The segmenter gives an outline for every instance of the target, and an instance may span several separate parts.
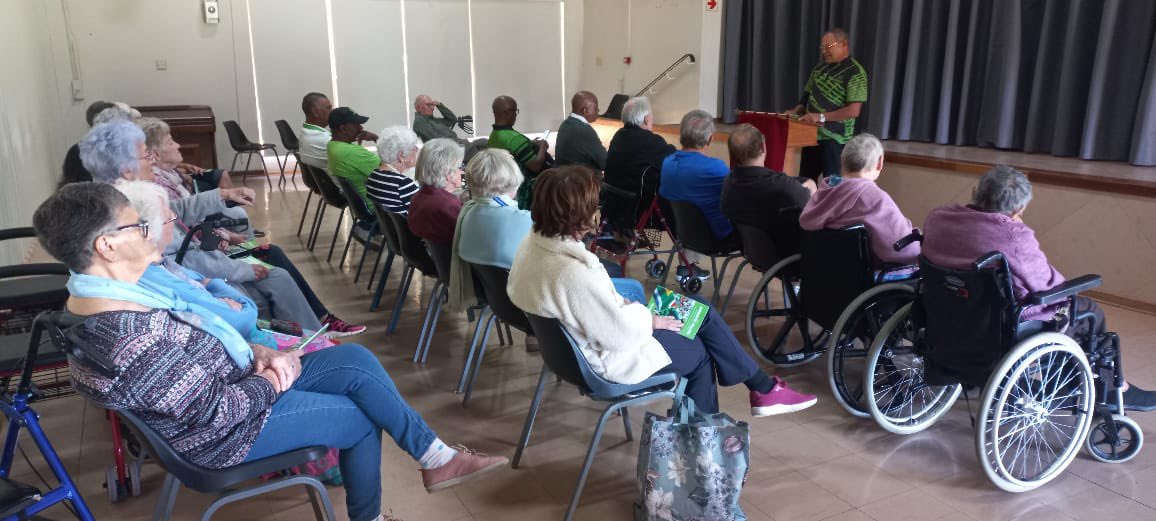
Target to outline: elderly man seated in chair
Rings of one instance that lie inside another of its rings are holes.
[[[1024,212],[1032,196],[1032,187],[1026,175],[1016,169],[1000,165],[987,172],[975,188],[971,204],[946,206],[935,209],[926,217],[923,247],[923,255],[931,262],[951,269],[967,269],[975,260],[992,251],[1000,251],[1008,263],[1015,298],[1020,302],[1030,293],[1049,290],[1065,282],[1065,278],[1049,263],[1031,227],[1023,222]],[[1066,332],[1082,344],[1089,334],[1104,335],[1107,330],[1104,312],[1091,298],[1078,295],[1074,297],[1075,315],[1094,314],[1094,327],[1086,320],[1069,325]],[[1124,405],[1125,410],[1149,411],[1156,410],[1156,393],[1125,384]],[[1022,313],[1021,320],[1054,320],[1058,312],[1067,313],[1066,305],[1031,306]]]

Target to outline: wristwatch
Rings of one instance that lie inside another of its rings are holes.
[[[825,113],[820,113],[819,116],[819,120],[820,124],[824,124],[826,120],[825,115]]]

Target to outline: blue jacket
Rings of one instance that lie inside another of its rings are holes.
[[[258,312],[256,304],[248,297],[238,291],[219,278],[210,279],[205,287],[201,282],[206,278],[199,273],[177,265],[170,263],[180,274],[174,274],[161,265],[150,265],[137,283],[141,286],[147,288],[165,287],[175,291],[180,298],[189,302],[196,302],[212,310],[219,316],[225,320],[244,337],[249,338],[256,329],[256,323]],[[242,305],[242,310],[234,310],[218,298],[228,298],[236,301]]]
[[[730,170],[724,161],[700,153],[680,150],[665,158],[662,165],[659,195],[671,201],[683,201],[693,203],[702,211],[717,239],[725,239],[733,233],[733,226],[721,210],[721,196],[725,180]]]
[[[529,211],[519,209],[513,200],[499,196],[479,204],[464,216],[460,225],[460,237],[458,254],[461,259],[472,264],[510,268],[519,245],[532,228],[532,221]]]

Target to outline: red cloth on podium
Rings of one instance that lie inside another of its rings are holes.
[[[770,113],[754,112],[739,112],[738,117],[738,123],[750,123],[764,134],[767,152],[766,156],[765,167],[777,172],[783,172],[786,152],[786,146],[788,130],[788,123],[785,119],[777,117]]]

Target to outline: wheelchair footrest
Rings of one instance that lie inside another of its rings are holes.
[[[41,500],[41,491],[36,487],[6,478],[0,478],[0,518],[7,518],[18,514],[23,510]]]

